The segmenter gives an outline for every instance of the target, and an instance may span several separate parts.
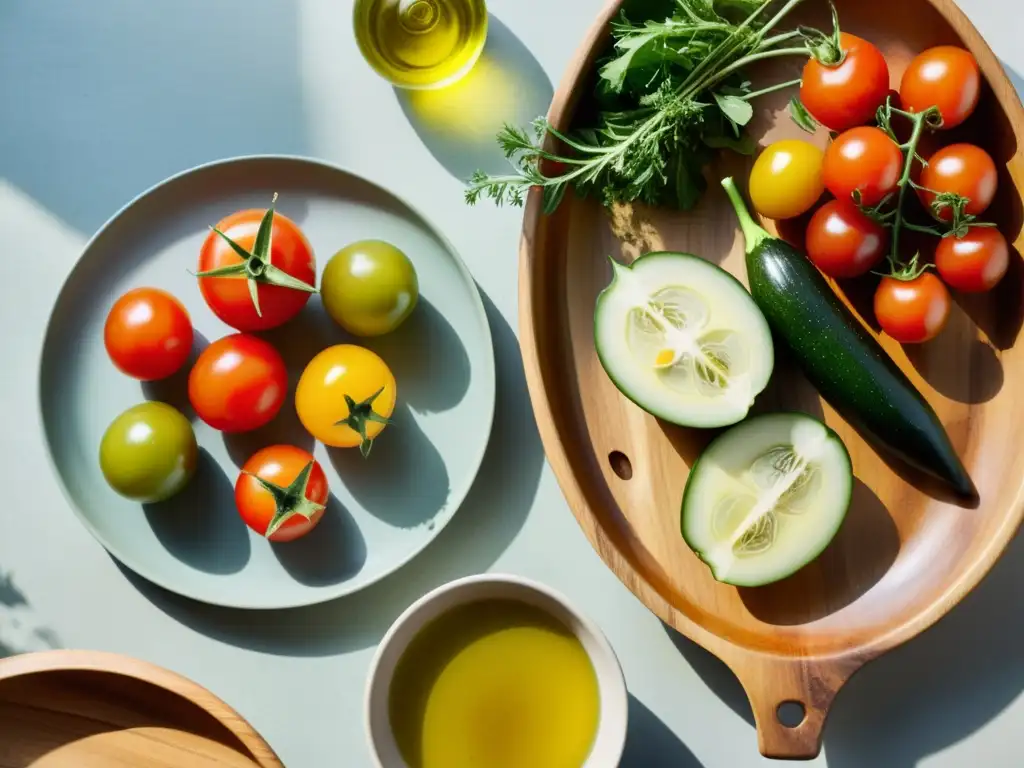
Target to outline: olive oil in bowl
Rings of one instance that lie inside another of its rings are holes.
[[[411,642],[396,667],[389,691],[389,721],[404,762],[411,768],[571,768],[585,765],[598,729],[600,702],[598,680],[586,650],[574,633],[547,611],[517,600],[492,598],[455,607],[426,625]]]
[[[484,0],[356,0],[354,14],[355,36],[363,56],[378,73],[397,87],[416,89],[438,88],[453,83],[472,69],[483,49],[487,37],[488,15]]]

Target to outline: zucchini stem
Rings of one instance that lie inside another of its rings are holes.
[[[771,238],[770,234],[753,219],[732,177],[726,177],[721,182],[734,208],[745,239],[747,255],[751,253],[764,241]]]

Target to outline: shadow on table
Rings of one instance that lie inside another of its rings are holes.
[[[464,78],[449,86],[435,90],[411,90],[395,88],[395,94],[407,118],[427,148],[444,168],[459,180],[467,181],[477,169],[492,175],[506,173],[510,167],[495,138],[505,122],[527,130],[534,119],[547,113],[553,94],[552,84],[539,62],[507,26],[490,13],[488,37],[485,47],[475,67]]]
[[[375,646],[391,624],[407,606],[431,589],[453,579],[486,571],[512,542],[524,524],[536,494],[544,458],[527,391],[518,342],[514,332],[488,297],[481,291],[493,338],[496,358],[497,394],[494,428],[480,472],[465,502],[433,543],[399,571],[360,592],[323,605],[297,609],[250,612],[204,605],[165,591],[122,567],[123,572],[149,600],[172,617],[211,637],[241,647],[280,655],[322,656]]]
[[[1024,614],[1015,609],[1024,581],[1024,536],[1016,537],[985,580],[937,624],[918,637],[864,666],[838,694],[825,727],[824,742],[829,768],[912,768],[927,756],[951,746],[981,729],[1016,699],[1024,689],[1024,655],[1019,646],[1024,632]],[[697,674],[721,700],[753,726],[753,717],[745,692],[732,672],[717,658],[667,626],[666,632]]]
[[[630,694],[628,710],[629,724],[625,748],[619,768],[703,768],[703,765],[682,741],[671,730],[668,726],[632,694]]]
[[[1018,535],[985,580],[941,621],[919,637],[866,665],[839,694],[825,730],[825,747],[830,768],[857,768],[868,765],[884,768],[913,768],[925,757],[971,736],[1011,704],[1024,691],[1024,658],[1020,639],[1024,634],[1024,613],[1015,609],[1024,583],[1024,537]]]
[[[23,653],[55,649],[61,647],[60,640],[52,629],[39,623],[26,596],[15,584],[11,575],[0,572],[0,658]]]
[[[269,152],[308,154],[310,148],[303,118],[298,22],[295,2],[252,3],[247,0],[148,0],[144,3],[104,0],[82,3],[59,0],[34,0],[19,4],[12,18],[0,24],[0,71],[19,74],[0,78],[0,102],[5,106],[0,127],[0,174],[81,232],[93,232],[124,203],[163,178],[196,165],[224,157]]]

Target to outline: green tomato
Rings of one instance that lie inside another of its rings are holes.
[[[198,446],[191,423],[183,414],[171,406],[161,402],[147,402],[135,406],[120,414],[108,427],[101,441],[99,458],[101,470],[108,484],[122,496],[144,503],[166,500],[183,489],[195,473],[198,456]]]
[[[365,337],[381,335],[395,330],[415,308],[419,293],[417,273],[409,258],[395,246],[381,240],[364,240],[349,245],[337,252],[326,265],[321,281],[320,291],[323,303],[329,315],[341,326],[353,335]]]

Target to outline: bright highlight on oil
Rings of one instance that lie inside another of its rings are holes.
[[[416,89],[439,88],[457,81],[475,65],[487,38],[488,16],[484,0],[357,0],[354,13],[355,35],[363,56],[380,75],[398,87]]]

